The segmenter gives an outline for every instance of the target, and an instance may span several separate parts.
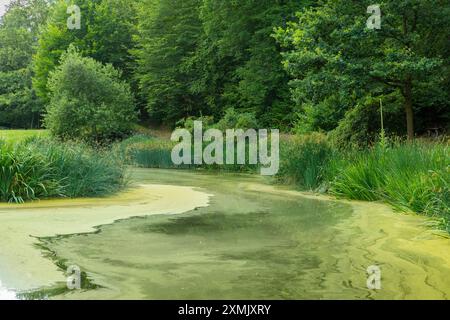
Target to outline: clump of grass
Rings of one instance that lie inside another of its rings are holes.
[[[35,199],[40,197],[55,196],[61,195],[62,190],[59,179],[56,173],[52,168],[52,164],[45,159],[42,155],[30,153],[21,148],[16,149],[3,143],[0,147],[0,201],[9,202],[21,203],[27,200]]]
[[[171,156],[172,148],[176,145],[173,142],[144,135],[137,135],[125,140],[115,146],[115,150],[119,153],[121,153],[128,164],[146,168],[158,168],[165,169],[178,168],[172,163]]]
[[[384,134],[380,134],[380,140],[375,146],[362,150],[358,149],[338,150],[329,144],[325,136],[317,134],[292,137],[281,143],[280,171],[277,177],[280,182],[284,183],[295,184],[302,189],[326,191],[336,196],[355,200],[374,201],[386,201],[398,210],[405,211],[411,211],[433,217],[440,221],[445,229],[450,232],[450,155],[448,142],[431,142],[427,141],[405,142],[398,140],[389,140]]]
[[[50,140],[35,139],[37,140],[27,143],[27,148],[32,152],[42,155],[52,166],[58,176],[61,180],[64,195],[68,197],[84,197],[101,196],[115,192],[122,188],[125,182],[125,167],[123,162],[119,155],[107,149],[93,149],[87,144],[76,142],[64,142],[64,144]]]
[[[283,183],[295,184],[303,189],[314,190],[321,186],[325,181],[325,174],[327,166],[334,153],[332,148],[324,135],[317,133],[313,133],[315,134],[296,136],[281,142],[280,169],[278,176],[278,180]]]
[[[378,145],[369,150],[353,153],[348,153],[345,157],[335,160],[330,165],[330,172],[336,173],[331,185],[331,194],[351,199],[372,201],[385,200],[398,209],[405,211],[412,211],[441,219],[447,228],[450,220],[450,155],[448,145],[444,143],[406,142],[395,142],[385,146]]]
[[[60,143],[49,139],[37,138],[31,138],[13,146],[0,143],[0,201],[20,203],[30,200],[58,197],[84,197],[99,196],[114,192],[121,188],[125,182],[125,168],[119,157],[114,156],[106,150],[95,150],[85,144],[72,142]]]

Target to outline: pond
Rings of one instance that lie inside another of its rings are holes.
[[[358,202],[335,201],[270,185],[266,179],[259,176],[148,169],[133,169],[131,178],[137,185],[123,195],[105,199],[47,201],[22,207],[0,206],[0,230],[4,236],[0,244],[0,278],[6,287],[25,294],[19,297],[70,299],[417,299],[446,299],[450,293],[450,240],[426,226],[426,220],[421,217],[396,213],[384,205]],[[63,268],[75,264],[88,275],[89,287],[82,290],[65,291]],[[381,290],[367,289],[367,268],[375,265],[381,269]]]

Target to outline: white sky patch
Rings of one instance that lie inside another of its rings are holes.
[[[6,5],[10,3],[10,0],[0,0],[0,16],[1,16],[5,13],[6,7]]]

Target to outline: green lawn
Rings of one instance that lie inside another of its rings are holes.
[[[0,140],[3,140],[9,143],[14,143],[22,141],[27,138],[35,136],[46,136],[48,135],[48,131],[44,130],[0,130]]]

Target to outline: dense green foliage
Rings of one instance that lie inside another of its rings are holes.
[[[202,126],[204,130],[213,129],[218,129],[224,132],[228,129],[250,129],[259,128],[259,124],[256,118],[255,113],[251,112],[239,112],[233,108],[228,108],[225,112],[221,120],[216,123],[213,116],[209,116],[191,117],[185,118],[177,122],[177,127],[186,129],[193,134],[194,128],[194,122],[198,121],[202,122]]]
[[[59,64],[61,55],[67,50],[71,43],[78,48],[83,56],[89,56],[103,63],[110,63],[116,68],[122,71],[125,78],[129,79],[132,66],[130,56],[128,52],[132,47],[132,39],[135,27],[135,13],[133,4],[126,0],[58,0],[52,5],[50,16],[39,37],[39,44],[37,52],[34,58],[34,72],[33,85],[40,97],[46,102],[50,100],[49,93],[50,89],[47,85],[49,75]],[[67,12],[67,8],[75,3],[80,9],[80,29],[69,29],[66,22],[70,16]]]
[[[202,43],[198,51],[196,61],[201,68],[197,85],[198,89],[204,96],[210,108],[214,115],[221,116],[224,110],[234,108],[241,112],[254,112],[262,126],[270,126],[286,129],[292,124],[293,115],[288,83],[289,79],[281,64],[281,50],[272,36],[275,27],[283,25],[288,21],[294,18],[295,13],[313,1],[277,1],[257,0],[235,1],[205,0],[201,9],[204,32]]]
[[[139,35],[137,39],[138,47],[134,52],[139,65],[136,77],[139,83],[140,93],[144,100],[151,117],[155,120],[175,123],[179,119],[201,112],[203,107],[199,97],[190,90],[190,83],[196,76],[191,62],[198,44],[201,31],[201,25],[198,15],[200,0],[144,0],[139,7]]]
[[[31,67],[32,57],[34,53],[40,26],[45,22],[47,16],[48,8],[45,0],[15,0],[10,3],[8,12],[0,19],[0,127],[39,127],[39,113],[42,111],[43,105],[36,96],[35,92],[32,88],[32,72]]]
[[[443,0],[384,0],[379,2],[381,13],[381,29],[368,29],[365,23],[370,16],[366,9],[373,4],[367,0],[289,0],[285,1],[251,0],[224,1],[220,0],[140,0],[131,2],[124,0],[56,0],[47,7],[44,0],[16,0],[2,20],[0,32],[0,126],[39,126],[43,103],[50,103],[49,75],[59,66],[61,55],[73,44],[84,57],[90,57],[104,64],[110,63],[121,72],[121,78],[130,84],[143,120],[172,127],[185,119],[210,117],[214,123],[220,122],[230,110],[256,118],[255,125],[302,133],[317,131],[332,132],[332,138],[344,146],[348,144],[366,146],[373,141],[380,129],[378,112],[381,100],[385,109],[385,124],[387,135],[407,135],[411,138],[416,134],[441,133],[449,127],[450,70],[449,17],[450,4]],[[81,9],[80,29],[69,29],[67,8],[75,4]]]
[[[90,58],[81,57],[79,53],[72,47],[61,57],[61,64],[51,75],[48,86],[50,90],[50,101],[45,118],[45,125],[53,135],[63,139],[80,139],[88,142],[101,143],[123,137],[131,132],[132,126],[136,119],[136,114],[134,110],[134,101],[128,84],[120,80],[120,73],[110,65],[104,65]]]
[[[49,140],[33,138],[16,145],[6,144],[0,141],[0,201],[21,203],[25,201],[53,197],[88,197],[104,195],[118,190],[124,183],[124,168],[119,157],[112,157],[109,152],[96,151],[85,145],[77,143],[67,143],[63,144]]]
[[[183,1],[161,0],[145,0],[140,7],[138,47],[134,52],[138,59],[138,77],[141,90],[152,118],[171,124],[184,117],[207,115],[212,116],[218,121],[227,109],[232,108],[244,112],[254,112],[263,124],[286,128],[292,123],[292,114],[287,75],[282,68],[280,50],[275,40],[271,36],[274,27],[283,23],[308,1],[247,1],[193,0]]]
[[[298,13],[298,21],[290,23],[287,28],[278,28],[277,39],[291,51],[283,55],[285,68],[293,78],[293,96],[299,111],[298,130],[305,132],[316,130],[328,131],[338,128],[337,140],[352,140],[354,133],[359,134],[358,142],[365,143],[379,127],[373,126],[376,114],[370,110],[378,110],[380,100],[384,101],[387,117],[386,125],[390,132],[404,133],[406,126],[409,138],[415,137],[414,122],[416,116],[417,127],[421,132],[428,127],[448,125],[450,64],[449,58],[450,46],[448,39],[450,32],[448,17],[450,13],[450,3],[446,1],[422,0],[386,0],[378,2],[382,12],[381,26],[379,30],[366,28],[366,21],[369,15],[364,15],[371,1],[335,0],[323,1],[322,5]],[[398,122],[399,117],[407,120]]]

